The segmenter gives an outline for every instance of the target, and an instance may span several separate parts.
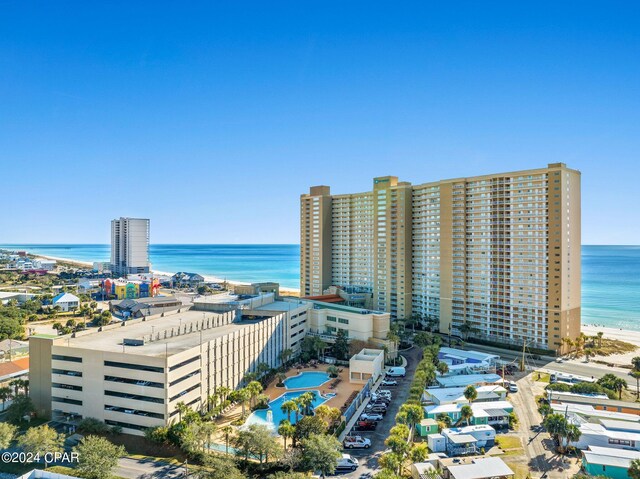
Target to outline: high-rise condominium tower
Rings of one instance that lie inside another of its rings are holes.
[[[111,221],[111,263],[112,271],[116,274],[123,275],[150,272],[149,251],[149,231],[150,223],[149,219],[131,218],[122,217]]]
[[[318,295],[331,285],[368,293],[368,307],[388,311],[396,318],[414,317],[438,324],[440,332],[474,336],[492,341],[555,350],[565,349],[561,338],[575,338],[580,334],[581,278],[581,228],[580,173],[556,162],[546,168],[440,181],[415,186],[391,176],[374,178],[373,191],[331,196],[329,186],[316,186],[301,197],[301,296]]]

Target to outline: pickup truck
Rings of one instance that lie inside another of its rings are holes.
[[[371,445],[371,440],[367,438],[363,438],[362,436],[346,436],[343,442],[343,446],[348,449],[357,448],[363,448],[368,449]]]

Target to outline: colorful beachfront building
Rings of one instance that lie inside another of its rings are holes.
[[[106,296],[120,300],[125,299],[136,299],[140,298],[153,297],[157,296],[160,286],[159,280],[155,279],[148,281],[135,281],[120,279],[107,279],[102,282],[102,288]]]

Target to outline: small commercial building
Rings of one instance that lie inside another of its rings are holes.
[[[184,272],[178,272],[171,277],[171,281],[173,285],[177,286],[181,286],[196,287],[205,282],[204,277],[196,273]]]
[[[67,312],[75,310],[79,307],[80,301],[78,297],[70,293],[60,293],[53,298],[52,303],[55,306],[59,306],[62,311]]]
[[[591,476],[598,477],[605,477],[615,479],[630,479],[628,471],[633,460],[640,460],[640,451],[624,450],[607,447],[590,446],[588,449],[582,452],[582,465],[585,472]]]
[[[350,380],[351,383],[363,384],[371,379],[375,382],[382,374],[384,370],[384,351],[377,349],[368,349],[364,348],[358,353],[351,357],[349,362]]]
[[[181,309],[183,306],[182,302],[174,296],[158,296],[154,298],[114,300],[109,302],[109,309],[115,316],[126,319],[135,318],[140,318],[157,314],[167,314]]]
[[[242,284],[237,284],[233,285],[233,290],[234,294],[241,295],[259,295],[267,293],[273,293],[277,299],[280,295],[280,287],[279,283],[273,282],[258,282],[260,283]]]
[[[507,401],[491,401],[493,402],[471,403],[455,403],[439,405],[424,406],[425,418],[437,419],[438,415],[445,414],[450,417],[454,424],[461,419],[461,413],[462,409],[465,405],[469,405],[473,412],[473,416],[470,420],[470,425],[487,425],[500,428],[508,425],[509,415],[513,410],[513,405]]]
[[[499,355],[486,353],[475,351],[469,351],[446,347],[441,347],[438,354],[439,360],[447,364],[449,369],[447,375],[469,374],[476,373],[487,372],[495,369],[496,364],[500,357]]]
[[[548,396],[550,403],[564,403],[589,405],[598,410],[617,412],[631,414],[640,415],[640,403],[636,403],[599,397],[558,392],[551,392]]]

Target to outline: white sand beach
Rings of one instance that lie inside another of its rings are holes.
[[[632,331],[614,328],[603,327],[587,325],[582,325],[582,332],[588,336],[596,336],[600,332],[604,333],[604,337],[606,338],[618,340],[633,344],[639,348],[640,348],[640,331]],[[640,355],[640,349],[633,352],[612,355],[601,358],[616,364],[630,364],[632,358]]]

